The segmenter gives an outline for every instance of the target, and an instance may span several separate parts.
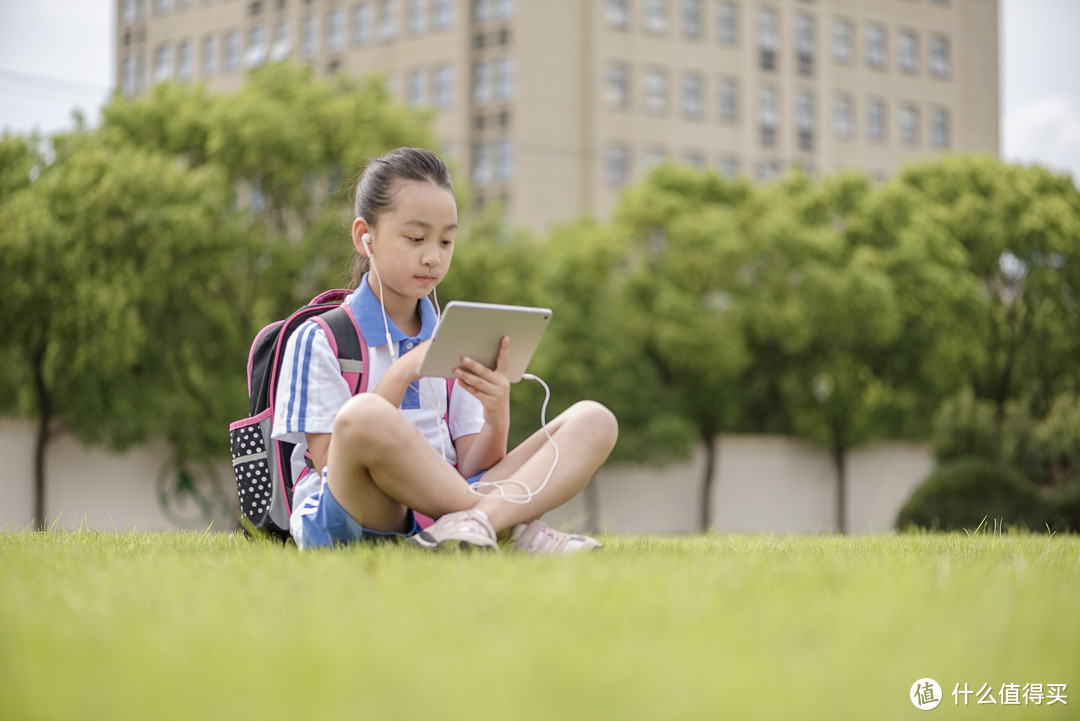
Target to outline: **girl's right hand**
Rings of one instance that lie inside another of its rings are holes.
[[[392,365],[402,372],[406,374],[410,382],[414,381],[419,379],[418,369],[432,340],[425,340],[404,354]]]

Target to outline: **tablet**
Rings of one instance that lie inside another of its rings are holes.
[[[533,307],[491,304],[451,300],[444,309],[429,346],[418,370],[420,376],[453,377],[454,368],[461,367],[461,358],[466,355],[493,369],[496,363],[500,339],[505,335],[510,338],[507,378],[513,383],[519,382],[540,341],[552,314],[550,309]]]

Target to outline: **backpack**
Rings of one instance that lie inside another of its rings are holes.
[[[295,444],[273,440],[271,436],[276,388],[287,341],[298,327],[313,318],[323,329],[341,365],[341,369],[353,395],[365,390],[364,374],[367,358],[367,347],[351,308],[342,303],[350,291],[337,289],[324,292],[286,318],[268,325],[257,334],[250,350],[247,372],[249,399],[249,416],[229,425],[232,459],[242,517],[255,528],[284,540],[288,538],[294,486],[297,479],[293,478],[291,459]],[[315,468],[309,456],[309,466]]]

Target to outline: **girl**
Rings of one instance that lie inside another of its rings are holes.
[[[465,357],[451,391],[443,378],[419,378],[416,372],[436,325],[436,311],[428,297],[450,269],[457,223],[457,209],[447,168],[434,153],[417,148],[400,148],[370,162],[357,184],[352,238],[357,254],[353,293],[347,297],[368,347],[367,392],[352,396],[324,331],[310,320],[290,337],[277,390],[273,437],[298,444],[293,456],[295,486],[290,531],[300,548],[406,537],[424,547],[451,545],[495,548],[501,534],[519,550],[537,554],[568,553],[600,547],[596,539],[556,531],[538,518],[578,494],[609,455],[617,438],[617,420],[603,405],[581,401],[547,424],[551,439],[539,431],[508,454],[510,384],[505,371],[509,339],[503,338],[494,370]],[[413,510],[438,520],[421,532]],[[470,486],[483,478],[485,493]]]

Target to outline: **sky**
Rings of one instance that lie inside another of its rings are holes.
[[[27,133],[36,130],[46,134],[73,127],[72,112],[77,109],[94,125],[113,86],[116,0],[0,0],[0,132]],[[1028,163],[1036,162],[1059,171],[1069,172],[1080,186],[1080,42],[1075,41],[1080,28],[1080,0],[998,0],[1000,27],[1000,69],[1001,155],[1007,160]]]

